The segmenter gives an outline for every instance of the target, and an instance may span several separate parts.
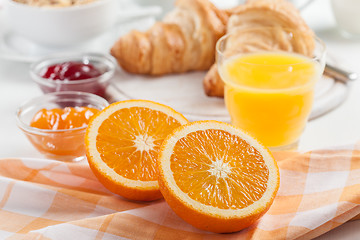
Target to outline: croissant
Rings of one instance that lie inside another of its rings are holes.
[[[220,10],[207,0],[177,0],[175,9],[165,16],[162,22],[158,22],[146,32],[133,31],[123,36],[115,43],[111,49],[111,53],[117,60],[120,66],[125,70],[132,73],[155,75],[159,75],[171,73],[181,73],[193,70],[208,70],[214,62],[215,56],[215,44],[220,37],[225,34],[228,15],[225,11]]]
[[[253,51],[257,49],[268,50],[282,50],[301,54],[311,56],[315,45],[312,31],[307,25],[300,15],[299,11],[289,2],[285,0],[251,0],[244,4],[230,10],[231,15],[229,18],[227,26],[227,32],[231,32],[234,28],[242,28],[255,27],[253,32],[249,32],[240,36],[235,36],[234,39],[229,39],[231,44],[227,44],[226,51],[234,53],[244,53]],[[224,84],[219,75],[215,63],[207,73],[203,81],[204,92],[209,96],[224,97]],[[290,30],[295,30],[299,33],[296,39],[290,41],[286,38],[285,29]],[[257,30],[256,26],[268,26],[273,28],[273,32]]]

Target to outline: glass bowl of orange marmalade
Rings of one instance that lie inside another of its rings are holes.
[[[49,93],[39,97],[30,100],[24,103],[17,109],[16,116],[17,124],[36,149],[47,158],[62,161],[80,161],[85,159],[85,146],[84,139],[87,125],[92,116],[107,106],[108,102],[104,99],[94,94],[82,92],[69,91]]]

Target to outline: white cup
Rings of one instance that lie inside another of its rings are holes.
[[[62,7],[56,8],[32,6],[16,2],[11,0],[7,0],[5,5],[7,14],[7,19],[12,32],[43,46],[56,47],[64,47],[83,43],[111,29],[118,17],[118,0],[107,0],[95,1],[91,3],[69,7]]]
[[[339,29],[343,36],[351,38],[353,37],[358,38],[360,38],[360,22],[359,18],[360,10],[360,0],[331,0],[331,2],[333,13],[337,23]]]

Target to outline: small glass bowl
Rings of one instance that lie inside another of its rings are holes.
[[[94,53],[84,53],[86,54],[68,55],[59,55],[52,57],[46,58],[38,61],[31,65],[30,70],[30,75],[32,79],[36,82],[44,93],[56,92],[65,91],[76,91],[92,93],[100,96],[105,98],[106,89],[110,83],[110,81],[114,75],[116,67],[116,62],[112,56],[106,54]],[[59,80],[54,80],[42,77],[48,67],[55,64],[60,64],[66,62],[78,62],[86,64],[91,64],[103,73],[98,77],[91,78],[82,80],[73,80],[69,81]]]
[[[41,129],[30,126],[30,123],[35,114],[41,109],[47,109],[71,107],[91,107],[101,110],[109,104],[105,99],[93,94],[81,92],[69,92],[62,92],[50,93],[30,100],[24,103],[17,109],[16,116],[17,125],[24,133],[36,149],[46,157],[52,159],[63,161],[80,161],[85,159],[85,147],[84,138],[86,130],[86,126],[78,128],[71,129],[53,130]]]

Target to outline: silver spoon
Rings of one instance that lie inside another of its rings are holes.
[[[354,81],[354,80],[358,79],[358,74],[354,72],[349,72],[347,71],[334,66],[327,63],[324,70],[324,74],[327,76],[339,81],[346,83],[350,81]]]

